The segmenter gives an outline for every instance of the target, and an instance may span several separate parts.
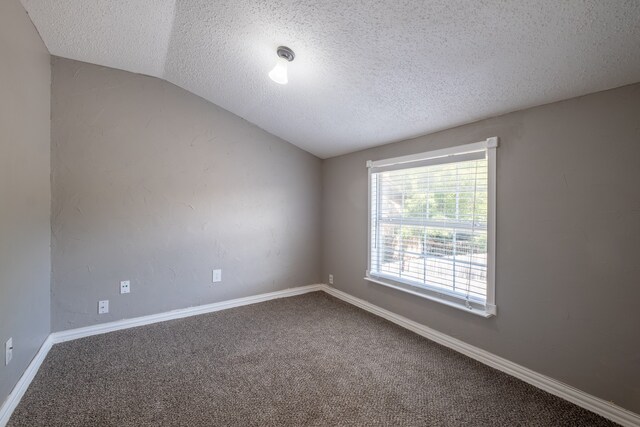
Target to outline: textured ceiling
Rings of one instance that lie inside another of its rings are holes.
[[[640,81],[640,0],[534,0],[392,0],[364,1],[325,0],[223,1],[201,0],[22,0],[51,54],[163,78],[213,102],[268,131],[320,157],[325,158],[466,123],[507,112]],[[276,62],[276,46],[285,44],[295,50],[296,58],[289,68],[289,84],[281,87],[266,76]]]

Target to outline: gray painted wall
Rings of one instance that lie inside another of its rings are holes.
[[[365,300],[636,412],[640,413],[640,264],[638,257],[640,244],[640,84],[621,88],[514,113],[422,137],[325,160],[323,168],[323,277],[334,273],[335,287]],[[367,172],[365,162],[483,140],[491,136],[500,136],[497,170],[497,264],[496,292],[498,316],[487,320],[452,308],[365,281],[367,233]]]
[[[54,57],[52,92],[52,252],[53,272],[52,295],[52,329],[56,331],[316,283],[320,280],[320,234],[321,160],[198,97],[159,79]],[[97,315],[97,300],[110,299],[110,314]],[[222,267],[223,283],[212,285],[212,268]],[[131,280],[131,294],[119,295],[119,280]]]
[[[18,0],[2,0],[0,4],[0,347],[0,404],[4,401],[49,333],[50,325],[50,179],[50,59],[48,51]],[[4,346],[9,337],[13,338],[14,349],[13,360],[5,367]]]

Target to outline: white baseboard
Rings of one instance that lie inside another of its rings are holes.
[[[3,427],[7,424],[13,412],[19,403],[39,369],[41,365],[52,346],[53,342],[50,334],[45,340],[36,354],[19,380],[0,408],[0,426]]]
[[[327,293],[353,305],[361,308],[438,343],[474,359],[484,364],[499,370],[595,413],[626,427],[640,427],[640,415],[634,413],[624,409],[612,403],[596,397],[556,380],[474,346],[384,309],[332,287],[326,286],[322,289]]]
[[[319,284],[315,284],[262,294],[214,303],[174,310],[166,312],[94,325],[80,328],[57,332],[51,334],[54,344],[100,334],[176,319],[214,312],[236,307],[253,304],[270,300],[298,295],[310,292],[324,290],[325,285]]]
[[[50,334],[10,394],[0,408],[0,427],[4,427],[23,396],[53,344],[99,334],[222,310],[317,291],[322,291],[388,320],[429,339],[515,377],[613,421],[626,427],[640,427],[640,415],[628,411],[614,404],[588,394],[570,386],[447,335],[324,284],[316,284],[226,301],[198,306],[145,316],[59,332]]]

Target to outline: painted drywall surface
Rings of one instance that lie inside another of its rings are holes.
[[[28,16],[18,0],[2,0],[0,4],[0,346],[0,405],[9,394],[50,331],[50,156],[50,56]],[[5,367],[4,346],[9,337],[13,338],[13,360]]]
[[[320,269],[320,232],[321,160],[269,134],[238,117],[174,85],[155,78],[54,57],[52,92],[52,251],[53,273],[52,296],[52,329],[56,331],[284,289],[318,282]],[[110,299],[110,314],[97,315],[97,301]],[[131,280],[131,294],[119,295],[119,281]],[[212,284],[212,268],[222,268],[222,283]]]
[[[640,413],[640,292],[640,118],[640,84],[621,88],[506,115],[415,139],[325,160],[323,166],[323,276],[334,275],[335,287],[387,309],[636,412]],[[486,319],[452,308],[365,281],[367,234],[367,172],[365,162],[483,140],[492,136],[500,137],[497,170],[497,274],[496,281],[497,317]]]

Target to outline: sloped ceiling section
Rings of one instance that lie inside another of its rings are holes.
[[[320,157],[325,158],[466,123],[499,114],[640,81],[640,2],[636,0],[594,1],[414,0],[395,1],[291,0],[256,1],[166,0],[22,0],[51,54],[163,78],[213,102],[276,135]],[[278,45],[287,45],[296,52],[296,60],[289,66],[289,84],[281,87],[266,76],[275,63]]]
[[[163,76],[174,16],[175,0],[23,0],[22,2],[52,55],[59,56],[133,72],[159,77]]]

